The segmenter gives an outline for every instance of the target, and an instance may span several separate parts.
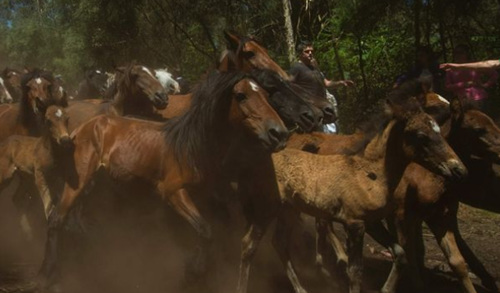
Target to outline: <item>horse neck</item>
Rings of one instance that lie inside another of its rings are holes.
[[[140,93],[132,92],[132,89],[123,82],[125,81],[120,81],[120,84],[117,85],[117,89],[114,95],[113,100],[111,104],[111,112],[118,116],[124,116],[128,115],[137,116],[143,116],[147,117],[152,116],[154,112],[153,107],[150,103],[148,103],[144,97],[140,97]]]
[[[32,108],[29,105],[21,103],[20,108],[19,118],[19,122],[27,131],[29,136],[40,136],[42,133],[42,120],[38,115],[34,113]]]
[[[363,157],[379,168],[380,172],[377,177],[383,176],[386,180],[390,191],[391,189],[392,191],[400,180],[405,169],[409,162],[403,154],[401,137],[400,136],[400,130],[396,120],[391,120],[384,129],[384,130],[374,137],[368,144],[365,149]]]

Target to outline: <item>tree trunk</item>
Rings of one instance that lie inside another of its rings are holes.
[[[365,100],[368,100],[368,88],[364,66],[364,62],[362,54],[363,54],[362,43],[361,36],[357,34],[356,34],[358,49],[359,66],[360,68],[363,84],[363,88],[364,96]]]
[[[291,17],[291,5],[290,0],[283,0],[283,13],[285,21],[286,36],[286,40],[288,52],[288,59],[290,63],[290,64],[294,62],[295,56],[294,34],[293,29]]]
[[[414,31],[415,43],[415,48],[421,47],[420,46],[421,33],[420,28],[420,15],[421,7],[422,3],[420,2],[423,0],[415,0],[414,5],[414,25],[415,33]]]
[[[436,10],[439,12],[435,14],[438,18],[438,30],[440,38],[440,42],[443,59],[444,62],[447,62],[447,54],[446,41],[445,28],[445,24],[443,18],[443,14],[442,16],[441,12],[444,7],[441,5],[439,1],[435,4],[437,4]]]
[[[334,55],[338,71],[339,71],[340,76],[341,80],[345,80],[345,76],[341,62],[340,57],[338,50],[338,39],[334,37],[333,38],[333,43]]]

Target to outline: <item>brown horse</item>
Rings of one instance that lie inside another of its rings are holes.
[[[163,123],[158,123],[112,116],[99,116],[82,125],[73,133],[75,145],[74,160],[77,178],[68,178],[60,202],[50,217],[46,255],[40,275],[51,278],[55,268],[58,246],[58,235],[69,211],[97,170],[101,169],[122,187],[140,184],[166,201],[195,228],[201,238],[210,237],[210,230],[187,194],[182,191],[188,186],[212,181],[216,178],[221,162],[233,140],[245,139],[249,146],[255,146],[269,152],[283,148],[288,134],[284,124],[267,102],[266,92],[244,75],[239,73],[216,73],[208,76],[207,80],[194,92],[190,109],[183,115]]]
[[[20,100],[22,95],[21,84],[21,78],[22,74],[20,71],[7,67],[1,72],[0,76],[4,81],[6,87],[12,97],[14,102],[16,102]]]
[[[421,255],[417,255],[418,247],[417,234],[421,226],[421,222],[425,220],[441,247],[452,269],[459,278],[464,291],[471,293],[476,291],[469,277],[466,264],[460,250],[463,250],[472,264],[471,269],[480,276],[484,284],[492,289],[497,289],[494,280],[474,256],[459,234],[457,221],[458,201],[461,195],[468,195],[470,191],[476,192],[491,187],[489,179],[494,177],[482,176],[491,171],[491,164],[500,162],[500,130],[490,118],[481,112],[463,104],[462,100],[456,99],[451,103],[452,118],[442,127],[444,134],[451,145],[469,170],[470,175],[467,179],[457,182],[448,182],[440,176],[431,172],[417,164],[411,164],[407,167],[394,195],[397,203],[396,216],[396,226],[399,243],[405,247],[412,272],[411,276],[418,288],[422,288],[419,269],[415,266],[424,264],[418,258],[423,256],[420,250]],[[459,237],[460,247],[457,243],[455,236]],[[484,161],[478,164],[478,158]],[[490,163],[486,167],[484,162]]]
[[[454,153],[441,136],[436,123],[432,118],[423,112],[416,100],[410,99],[407,105],[392,104],[393,119],[368,143],[363,154],[354,155],[320,156],[298,151],[289,150],[273,155],[272,161],[263,160],[260,170],[251,170],[252,181],[242,185],[242,192],[254,212],[246,214],[250,221],[250,227],[243,241],[242,262],[238,292],[246,292],[250,263],[253,255],[269,221],[277,214],[281,201],[285,201],[285,211],[281,216],[278,224],[274,242],[296,292],[306,292],[300,284],[290,261],[287,244],[294,221],[297,210],[321,218],[343,222],[349,235],[349,255],[348,274],[350,278],[351,292],[359,292],[362,254],[362,237],[364,233],[365,221],[371,221],[384,215],[392,191],[395,187],[406,165],[411,161],[418,161],[435,171],[448,176],[462,176],[467,172]],[[290,204],[295,209],[288,209]]]
[[[408,166],[398,187],[395,197],[397,204],[396,214],[398,215],[400,240],[403,244],[408,243],[407,248],[415,282],[420,281],[416,264],[423,266],[423,250],[416,251],[417,239],[421,219],[427,219],[429,226],[434,232],[453,269],[460,278],[463,286],[469,292],[475,292],[467,274],[464,260],[460,252],[464,253],[466,263],[469,263],[471,270],[480,277],[484,285],[495,291],[496,287],[494,280],[475,256],[459,234],[456,215],[458,206],[457,201],[462,195],[466,198],[472,198],[482,191],[493,191],[492,186],[495,181],[495,177],[491,171],[491,163],[498,161],[500,149],[499,130],[489,117],[458,100],[453,100],[450,114],[443,113],[444,104],[449,113],[450,107],[446,103],[439,105],[439,100],[427,100],[426,104],[430,112],[439,113],[438,117],[449,117],[443,121],[443,130],[450,144],[457,152],[469,170],[469,175],[464,181],[453,183],[417,164],[412,163]],[[366,231],[375,239],[395,253],[396,260],[393,270],[382,292],[394,292],[399,275],[399,270],[403,252],[380,229],[381,225],[373,225]],[[335,236],[331,227],[322,223],[319,227],[320,241],[319,246],[324,247],[326,233],[334,246],[338,259],[346,261],[345,252]],[[328,144],[339,140],[327,136],[319,144],[307,138],[307,143],[314,145],[308,149],[315,149],[318,153],[329,154],[332,149]],[[321,256],[317,256],[317,261],[321,263]],[[472,160],[471,155],[477,158]],[[482,162],[476,159],[483,158]],[[303,149],[305,144],[300,145]]]
[[[59,81],[55,79],[50,72],[37,69],[22,76],[21,84],[22,86],[22,97],[19,104],[5,105],[0,105],[0,141],[2,141],[11,135],[16,134],[34,136],[40,136],[44,118],[45,111],[49,105],[67,106],[67,97],[65,92]]]
[[[43,203],[46,217],[48,217],[52,204],[51,181],[60,176],[60,170],[57,169],[63,165],[63,161],[71,152],[72,143],[67,129],[68,119],[63,107],[53,105],[48,107],[45,113],[45,118],[43,122],[43,131],[42,136],[38,138],[18,135],[13,135],[6,139],[0,146],[0,186],[5,186],[12,177],[20,173],[22,179],[21,188],[17,190],[17,194],[24,196],[22,188],[30,185],[32,181],[36,186]]]
[[[69,127],[70,131],[75,129],[81,124],[98,115],[105,114],[120,116],[125,116],[129,115],[152,119],[160,119],[154,109],[164,109],[167,105],[168,101],[168,97],[164,89],[151,70],[145,66],[134,64],[128,65],[130,66],[118,68],[115,77],[115,81],[106,92],[106,100],[84,100],[71,102],[68,107],[67,112],[70,118]]]

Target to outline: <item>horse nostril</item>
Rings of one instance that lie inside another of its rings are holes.
[[[324,111],[325,116],[330,117],[335,117],[335,113],[334,109],[328,106],[323,108],[323,113]]]
[[[314,115],[309,111],[307,111],[300,114],[300,117],[302,121],[303,122],[308,126],[314,125],[315,124],[315,120]]]

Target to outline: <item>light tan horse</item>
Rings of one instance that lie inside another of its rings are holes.
[[[283,208],[277,227],[274,243],[296,292],[306,292],[299,282],[289,256],[288,247],[289,236],[297,218],[296,214],[301,212],[330,221],[337,221],[343,223],[349,236],[348,247],[348,271],[351,292],[359,292],[361,279],[363,237],[365,229],[365,223],[382,218],[390,207],[390,195],[398,182],[405,167],[410,161],[417,161],[437,172],[449,177],[460,177],[466,173],[466,169],[455,154],[440,135],[437,123],[428,115],[423,112],[416,100],[412,98],[403,105],[396,103],[391,104],[393,119],[369,141],[363,153],[352,156],[345,155],[321,156],[295,150],[287,150],[273,155],[272,160],[278,186],[272,187],[271,179],[262,178],[252,186],[248,186],[249,192],[244,189],[247,200],[254,201],[253,206],[260,209],[257,216],[253,215],[253,220],[243,242],[242,263],[240,274],[239,293],[245,292],[250,262],[265,228],[269,220],[258,215],[271,216],[266,210],[272,210],[277,197],[281,198]],[[270,175],[261,169],[260,174]]]

